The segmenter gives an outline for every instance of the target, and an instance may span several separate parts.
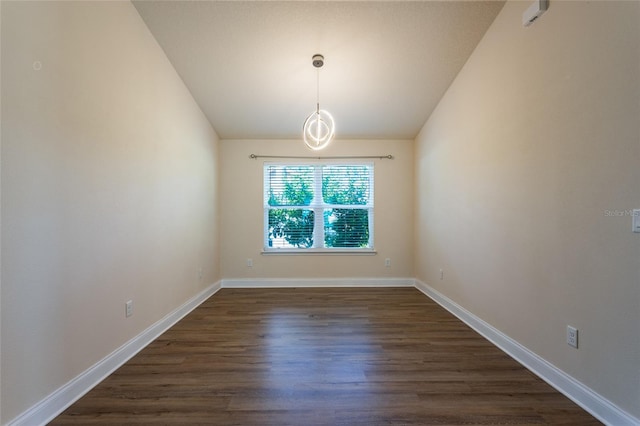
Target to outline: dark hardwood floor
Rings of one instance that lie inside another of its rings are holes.
[[[57,425],[193,424],[212,425],[467,425],[512,424],[591,425],[599,422],[414,288],[316,288],[312,289],[222,289],[50,423]]]

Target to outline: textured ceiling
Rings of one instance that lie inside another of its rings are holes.
[[[325,65],[320,71],[320,106],[332,113],[336,121],[337,139],[385,138],[414,138],[502,7],[504,2],[414,1],[371,2],[313,1],[134,1],[136,8],[222,139],[300,139],[303,120],[315,109],[317,72],[310,62],[314,53],[325,55]]]

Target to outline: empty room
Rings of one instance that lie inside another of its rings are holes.
[[[489,1],[0,1],[0,267],[0,426],[172,424],[229,425],[418,425],[505,424],[640,425],[640,1]]]

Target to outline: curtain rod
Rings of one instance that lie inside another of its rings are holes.
[[[262,155],[250,154],[249,157],[251,159],[266,158],[281,159],[319,159],[317,160],[327,159],[386,159],[390,160],[394,158],[392,155],[376,156],[316,156],[318,157],[310,156],[284,156]]]

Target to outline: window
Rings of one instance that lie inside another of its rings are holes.
[[[304,250],[315,251],[373,251],[373,164],[278,164],[264,163],[264,229],[265,251],[288,251],[299,252]]]

